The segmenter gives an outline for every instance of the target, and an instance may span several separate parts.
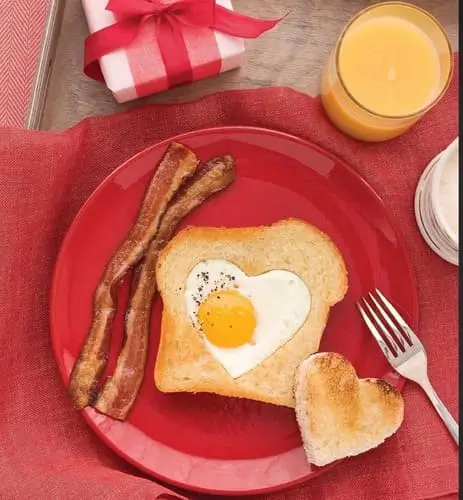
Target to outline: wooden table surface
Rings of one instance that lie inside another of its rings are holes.
[[[61,29],[42,122],[41,128],[60,130],[70,127],[85,117],[117,112],[147,102],[169,102],[190,100],[222,90],[277,86],[288,86],[315,96],[318,92],[320,71],[342,28],[352,15],[364,7],[378,2],[366,0],[233,0],[235,10],[262,18],[273,18],[289,12],[288,16],[275,28],[258,39],[246,42],[246,62],[242,68],[225,73],[217,77],[207,79],[174,89],[143,99],[122,105],[116,103],[106,87],[85,77],[82,72],[83,48],[88,31],[80,0],[66,0]],[[430,11],[445,27],[454,49],[458,51],[458,0],[415,0],[414,3]]]

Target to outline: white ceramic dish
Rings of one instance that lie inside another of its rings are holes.
[[[415,216],[422,236],[434,252],[447,261],[455,265],[459,265],[458,210],[458,179],[459,168],[458,164],[459,142],[457,137],[445,150],[432,160],[424,171],[418,183],[415,195]]]

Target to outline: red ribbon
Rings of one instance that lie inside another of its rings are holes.
[[[85,50],[84,73],[92,79],[104,81],[99,64],[99,59],[103,56],[132,44],[139,35],[142,25],[150,19],[155,18],[156,35],[168,78],[170,87],[184,83],[191,82],[193,78],[192,70],[181,28],[182,25],[204,28],[208,28],[241,38],[256,38],[276,25],[280,20],[262,20],[236,13],[216,4],[214,0],[184,0],[167,2],[163,0],[109,0],[106,9],[113,12],[117,19],[116,23],[92,34],[85,40]]]

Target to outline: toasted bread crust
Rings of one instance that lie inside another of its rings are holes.
[[[295,405],[293,390],[294,375],[297,367],[307,356],[317,350],[331,307],[343,298],[347,290],[347,272],[341,254],[330,238],[314,226],[297,219],[288,219],[269,226],[253,228],[210,228],[190,227],[180,232],[161,253],[158,261],[157,274],[158,287],[164,304],[160,340],[154,375],[156,387],[163,392],[208,392],[226,396],[246,398],[291,407]],[[186,312],[183,287],[190,271],[201,260],[215,258],[228,260],[238,266],[248,275],[257,275],[272,269],[282,269],[294,272],[305,281],[311,293],[312,299],[311,311],[305,323],[288,342],[257,366],[237,379],[233,379],[209,352],[197,331],[193,328]]]
[[[296,416],[301,432],[308,461],[316,466],[322,466],[345,457],[357,455],[377,446],[397,431],[403,421],[404,405],[402,396],[398,390],[383,380],[373,378],[359,379],[353,366],[346,358],[337,353],[324,352],[311,355],[302,362],[297,371],[295,384]]]

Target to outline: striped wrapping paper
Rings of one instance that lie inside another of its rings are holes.
[[[59,23],[61,0],[0,0],[0,46],[1,50],[0,65],[0,126],[7,126],[33,128],[37,128],[40,118],[53,51],[55,37]]]

